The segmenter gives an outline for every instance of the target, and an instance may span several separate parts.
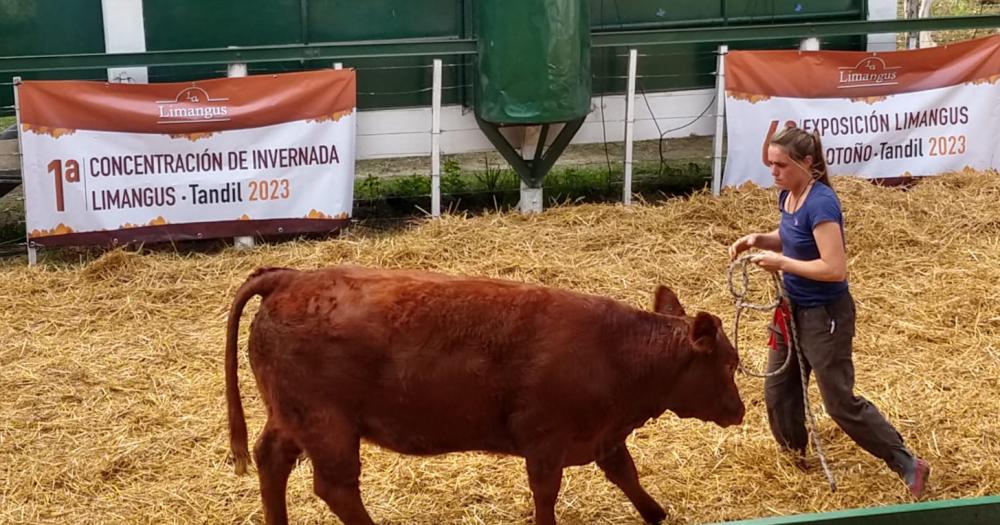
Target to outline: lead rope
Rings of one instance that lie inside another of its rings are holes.
[[[732,342],[735,349],[739,353],[739,323],[743,309],[751,309],[764,312],[776,310],[787,297],[781,279],[776,272],[771,274],[775,289],[775,298],[773,302],[764,305],[745,302],[745,298],[749,288],[749,275],[748,266],[751,261],[751,254],[744,254],[730,264],[727,275],[729,289],[735,300],[734,328]],[[836,492],[836,481],[827,463],[820,438],[816,429],[815,419],[808,396],[808,383],[804,357],[798,341],[794,315],[788,315],[788,322],[792,325],[785,330],[789,335],[792,349],[798,357],[800,376],[804,401],[804,407],[809,434],[832,492]],[[748,369],[740,359],[739,369],[744,373],[754,377],[765,378],[783,373],[790,364],[792,352],[787,350],[785,361],[779,368],[771,372],[760,372]],[[737,267],[741,270],[742,289],[737,289],[734,284],[733,276]]]

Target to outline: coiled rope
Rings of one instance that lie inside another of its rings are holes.
[[[772,372],[751,370],[744,365],[743,359],[740,360],[739,369],[749,376],[765,378],[783,373],[790,365],[792,352],[797,354],[804,401],[805,415],[809,433],[832,492],[836,492],[836,481],[828,466],[816,426],[808,395],[808,378],[806,370],[805,359],[799,344],[794,315],[788,315],[787,319],[791,326],[785,330],[791,341],[786,341],[786,355],[784,363],[777,369]],[[752,263],[753,254],[744,254],[731,263],[727,273],[729,289],[735,300],[735,310],[732,343],[737,352],[739,352],[739,323],[743,309],[750,309],[765,312],[772,311],[779,307],[787,298],[781,279],[777,272],[771,273],[775,291],[774,301],[767,304],[756,304],[745,301],[749,288],[749,267]],[[738,267],[740,271],[742,288],[736,289],[733,277]]]

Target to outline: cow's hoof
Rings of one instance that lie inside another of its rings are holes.
[[[648,510],[640,513],[643,517],[645,522],[649,524],[659,524],[667,518],[667,513],[660,507],[656,507],[658,508]]]

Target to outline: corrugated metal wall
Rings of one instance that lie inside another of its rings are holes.
[[[462,36],[465,26],[464,7],[468,0],[422,0],[418,2],[397,0],[245,0],[237,10],[221,2],[209,3],[197,0],[176,0],[172,1],[144,0],[147,50],[159,50],[320,42],[432,37],[445,38]],[[347,65],[358,69],[359,108],[430,105],[431,57],[353,60]],[[151,82],[225,75],[224,67],[204,68],[155,68],[150,71]],[[330,62],[307,62],[250,64],[250,74],[332,66]],[[454,86],[466,83],[457,81],[460,70],[456,63],[464,59],[451,59],[445,63],[443,85]],[[460,102],[458,89],[443,91],[443,103],[450,104]]]
[[[704,0],[685,1],[656,0],[591,0],[592,31],[622,31],[661,28],[688,28],[827,20],[864,20],[867,15],[867,2],[863,0]],[[703,88],[713,86],[716,65],[716,46],[712,44],[682,44],[639,49],[641,76],[637,85],[639,90],[652,91]],[[595,49],[592,64],[594,93],[624,93],[626,88],[627,49]],[[823,42],[823,48],[854,50],[863,49],[866,39],[863,35],[828,39]],[[794,39],[730,45],[731,49],[752,48],[757,49],[792,48],[799,44]]]
[[[476,0],[248,0],[230,2],[195,0],[143,0],[147,50],[160,50],[425,37],[466,37],[474,34]],[[592,31],[634,30],[665,27],[701,27],[797,20],[860,20],[866,17],[866,0],[591,0]],[[0,56],[103,52],[104,40],[100,0],[2,0],[0,4]],[[431,63],[430,57],[359,60],[346,65],[358,69],[359,105],[362,109],[430,105]],[[640,89],[648,91],[712,86],[715,64],[714,45],[668,45],[642,50]],[[625,91],[626,50],[622,49],[594,49],[592,66],[594,94]],[[443,102],[447,104],[471,102],[474,57],[450,59],[445,63]],[[150,69],[151,82],[225,76],[225,64],[210,66]],[[250,65],[251,74],[324,67],[331,64],[305,61]],[[40,73],[26,78],[102,78],[99,71]],[[846,37],[824,41],[825,48],[860,49],[865,37]],[[795,41],[754,42],[754,48],[792,47]],[[12,90],[8,86],[0,90],[0,106],[12,105]]]
[[[104,52],[104,38],[102,22],[101,0],[74,0],[70,2],[63,0],[2,0],[0,7],[0,56],[16,56],[73,53]]]
[[[102,53],[105,49],[101,4],[101,0],[0,0],[0,56],[24,56],[81,53]],[[88,71],[60,71],[47,73],[31,73],[20,75],[25,79],[81,79],[94,78],[102,72]],[[13,93],[9,77],[0,79],[0,115],[12,114]]]

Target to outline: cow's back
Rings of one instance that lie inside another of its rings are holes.
[[[461,450],[482,450],[516,453],[522,441],[557,426],[575,425],[585,433],[592,413],[599,413],[617,386],[610,359],[614,352],[614,318],[624,306],[606,299],[505,281],[451,277],[432,273],[377,270],[355,267],[339,267],[326,270],[298,273],[265,299],[253,325],[250,344],[251,362],[265,397],[288,426],[305,428],[321,419],[341,419],[358,427],[361,436],[403,453],[430,454]]]

